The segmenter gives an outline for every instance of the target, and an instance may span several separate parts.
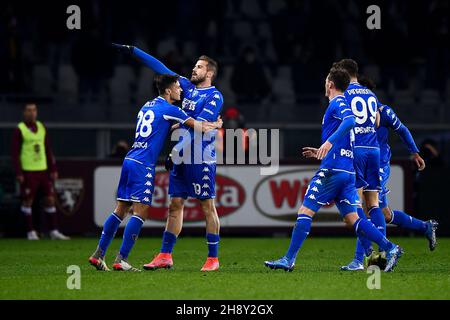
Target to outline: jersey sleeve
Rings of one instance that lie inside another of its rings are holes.
[[[409,130],[400,120],[391,108],[387,106],[383,106],[380,112],[380,125],[391,128],[398,134],[406,147],[410,153],[418,153],[419,150]]]
[[[167,105],[165,109],[163,114],[163,118],[168,121],[174,120],[182,124],[190,118],[184,111],[175,106],[171,105]]]
[[[384,126],[385,127],[391,128],[395,131],[399,129],[402,125],[401,121],[400,120],[394,112],[389,106],[384,105],[380,110],[380,125]]]
[[[184,92],[188,92],[186,91],[193,89],[195,86],[190,80],[185,77],[181,76],[180,75],[179,80],[180,85]]]
[[[223,103],[223,97],[221,93],[215,90],[207,100],[203,109],[197,117],[197,120],[201,121],[205,121],[212,122],[216,121],[220,113]]]
[[[335,102],[335,105],[333,109],[333,117],[334,117],[340,120],[344,120],[347,118],[351,117],[355,117],[346,99],[342,97],[338,97]]]

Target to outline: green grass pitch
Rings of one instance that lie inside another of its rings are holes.
[[[200,271],[206,255],[206,244],[203,238],[180,237],[174,252],[174,270],[144,271],[140,273],[112,272],[98,272],[86,262],[97,243],[97,239],[76,239],[64,242],[44,240],[34,242],[16,239],[0,240],[1,263],[0,268],[0,299],[180,299],[184,300],[199,299],[370,299],[450,299],[450,239],[438,239],[438,248],[430,253],[425,238],[393,238],[406,251],[394,272],[381,274],[381,290],[369,290],[366,285],[369,275],[364,271],[352,273],[338,271],[341,265],[351,260],[355,241],[351,238],[317,238],[313,236],[306,240],[297,260],[296,269],[290,273],[279,270],[270,270],[263,266],[263,261],[280,257],[288,247],[289,238],[222,238],[220,248],[221,268],[219,272],[205,274]],[[160,248],[160,238],[142,238],[136,244],[129,260],[133,265],[140,268],[151,259]],[[67,290],[67,268],[71,265],[78,265],[81,269],[81,290]],[[120,239],[114,239],[106,259],[110,267],[114,256],[120,245]]]

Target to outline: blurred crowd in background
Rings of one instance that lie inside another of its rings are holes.
[[[100,0],[31,2],[5,0],[0,3],[0,101],[5,111],[0,122],[15,122],[20,118],[23,101],[33,100],[39,103],[41,117],[52,122],[134,123],[136,109],[156,93],[152,86],[153,73],[129,57],[114,51],[109,45],[114,42],[134,45],[154,55],[179,74],[188,76],[198,56],[206,54],[219,61],[219,74],[216,85],[223,93],[225,100],[224,109],[235,107],[247,123],[263,125],[300,123],[319,124],[326,101],[323,95],[323,81],[333,61],[346,57],[358,60],[362,73],[372,78],[377,86],[376,92],[380,100],[391,105],[405,123],[450,124],[450,112],[445,106],[450,104],[449,51],[449,2],[445,0],[419,1],[384,1],[240,0],[211,1],[207,0],[141,1],[132,0],[125,2]],[[66,9],[69,4],[78,4],[81,10],[81,30],[68,30]],[[381,10],[381,30],[369,30],[365,24],[369,15],[366,11],[370,4],[377,4]],[[298,140],[299,132],[291,132],[284,138],[285,150],[303,142]],[[435,135],[434,131],[425,133],[441,143],[449,140],[448,133]],[[311,140],[312,133],[302,132],[303,141]]]

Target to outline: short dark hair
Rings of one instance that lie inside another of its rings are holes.
[[[361,75],[356,79],[358,79],[358,83],[367,88],[371,90],[374,90],[376,87],[376,85],[374,81],[368,77],[366,76]]]
[[[36,103],[32,101],[27,101],[24,105],[23,109],[24,111],[27,107],[27,106],[31,105],[35,105],[37,109],[37,103]]]
[[[358,75],[358,65],[356,61],[352,59],[343,59],[338,62],[333,64],[333,67],[338,67],[343,69],[346,70],[351,77],[357,77]]]
[[[348,87],[350,83],[350,76],[347,71],[341,68],[331,68],[328,76],[328,80],[333,82],[336,88],[340,91],[344,92]]]
[[[207,67],[207,71],[211,71],[213,72],[213,76],[212,79],[213,81],[216,77],[218,73],[218,63],[213,59],[205,55],[201,55],[198,59],[198,60],[202,60],[207,62],[208,63]]]
[[[154,81],[155,84],[157,88],[159,95],[160,95],[164,94],[166,89],[170,88],[179,78],[180,77],[176,75],[164,74],[159,74],[155,76]]]

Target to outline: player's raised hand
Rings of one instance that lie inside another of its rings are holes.
[[[302,155],[306,158],[317,158],[318,149],[317,148],[309,147],[304,147],[302,153]]]
[[[317,158],[318,160],[322,160],[328,153],[330,149],[331,149],[333,145],[328,141],[322,144],[322,145],[318,150],[317,154]]]
[[[120,51],[121,52],[132,54],[134,49],[134,46],[118,44],[114,43],[112,43],[112,47]]]
[[[426,167],[424,159],[417,153],[414,153],[412,156],[412,160],[414,161],[417,166],[419,171],[423,171],[425,168]]]

